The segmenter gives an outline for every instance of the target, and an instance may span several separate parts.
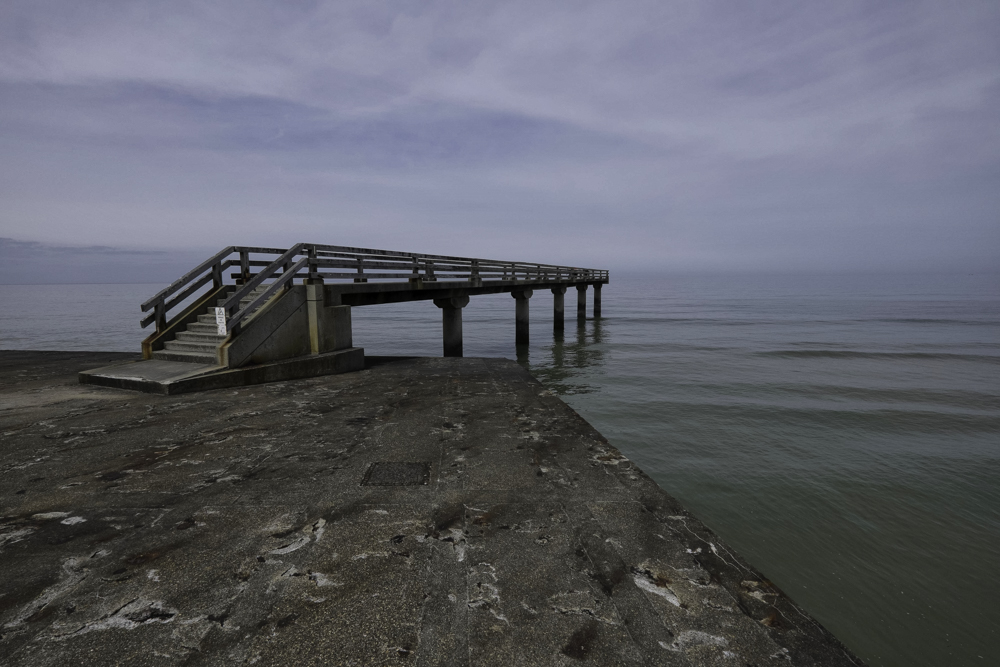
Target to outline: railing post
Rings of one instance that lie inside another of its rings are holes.
[[[527,345],[529,342],[529,300],[533,294],[533,290],[528,289],[513,291],[511,294],[516,301],[516,345]]]
[[[250,279],[249,252],[250,251],[242,250],[240,252],[240,271],[241,275],[240,284],[243,284]]]
[[[587,284],[576,284],[577,294],[577,316],[578,322],[584,322],[586,319],[586,298]]]
[[[214,288],[218,289],[223,286],[222,265],[220,261],[212,265],[211,270],[212,277]]]
[[[479,260],[474,258],[471,262],[470,278],[470,282],[477,283],[481,283],[481,280],[479,270]]]
[[[422,288],[423,284],[423,281],[419,271],[419,262],[416,256],[411,256],[412,264],[412,273],[409,279],[409,284],[415,288]]]
[[[412,275],[411,280],[417,280],[420,278],[419,267],[419,263],[417,258],[414,256],[410,259],[412,259]]]
[[[363,277],[364,272],[363,269],[363,258],[358,256],[357,261],[357,271],[358,277],[354,278],[354,283],[367,283],[367,278]]]
[[[317,258],[317,252],[315,246],[310,246],[308,252],[308,283],[322,282],[319,277],[318,273]]]
[[[162,299],[156,303],[154,307],[154,320],[156,333],[161,333],[166,327],[166,314],[165,303]]]

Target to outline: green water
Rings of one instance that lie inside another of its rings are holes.
[[[565,392],[565,399],[620,448],[871,665],[1000,665],[1000,301],[995,283],[968,278],[896,279],[703,279],[618,280],[605,294],[607,318],[529,356],[533,373]]]

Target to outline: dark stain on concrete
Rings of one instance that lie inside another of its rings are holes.
[[[571,658],[578,660],[584,660],[590,652],[594,643],[597,641],[599,632],[599,623],[595,620],[590,620],[572,634],[568,641],[562,649],[562,653]]]

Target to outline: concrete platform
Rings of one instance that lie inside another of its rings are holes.
[[[128,361],[79,372],[80,383],[169,395],[326,375],[355,371],[364,368],[364,349],[351,347],[343,350],[232,369],[213,364],[200,364],[158,359]]]
[[[859,665],[861,661],[629,461],[571,409],[510,360],[459,358],[373,360],[360,372],[173,396],[143,394],[77,383],[77,372],[128,358],[106,353],[0,353],[0,665],[576,665]]]

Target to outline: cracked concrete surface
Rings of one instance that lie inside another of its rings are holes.
[[[624,457],[576,413],[509,359],[443,358],[376,361],[356,373],[169,397],[76,385],[76,372],[131,356],[105,353],[0,352],[0,663],[7,665],[117,664],[392,665],[846,665],[862,664],[830,634]],[[365,471],[375,462],[429,463],[429,483],[407,486],[362,486]]]

